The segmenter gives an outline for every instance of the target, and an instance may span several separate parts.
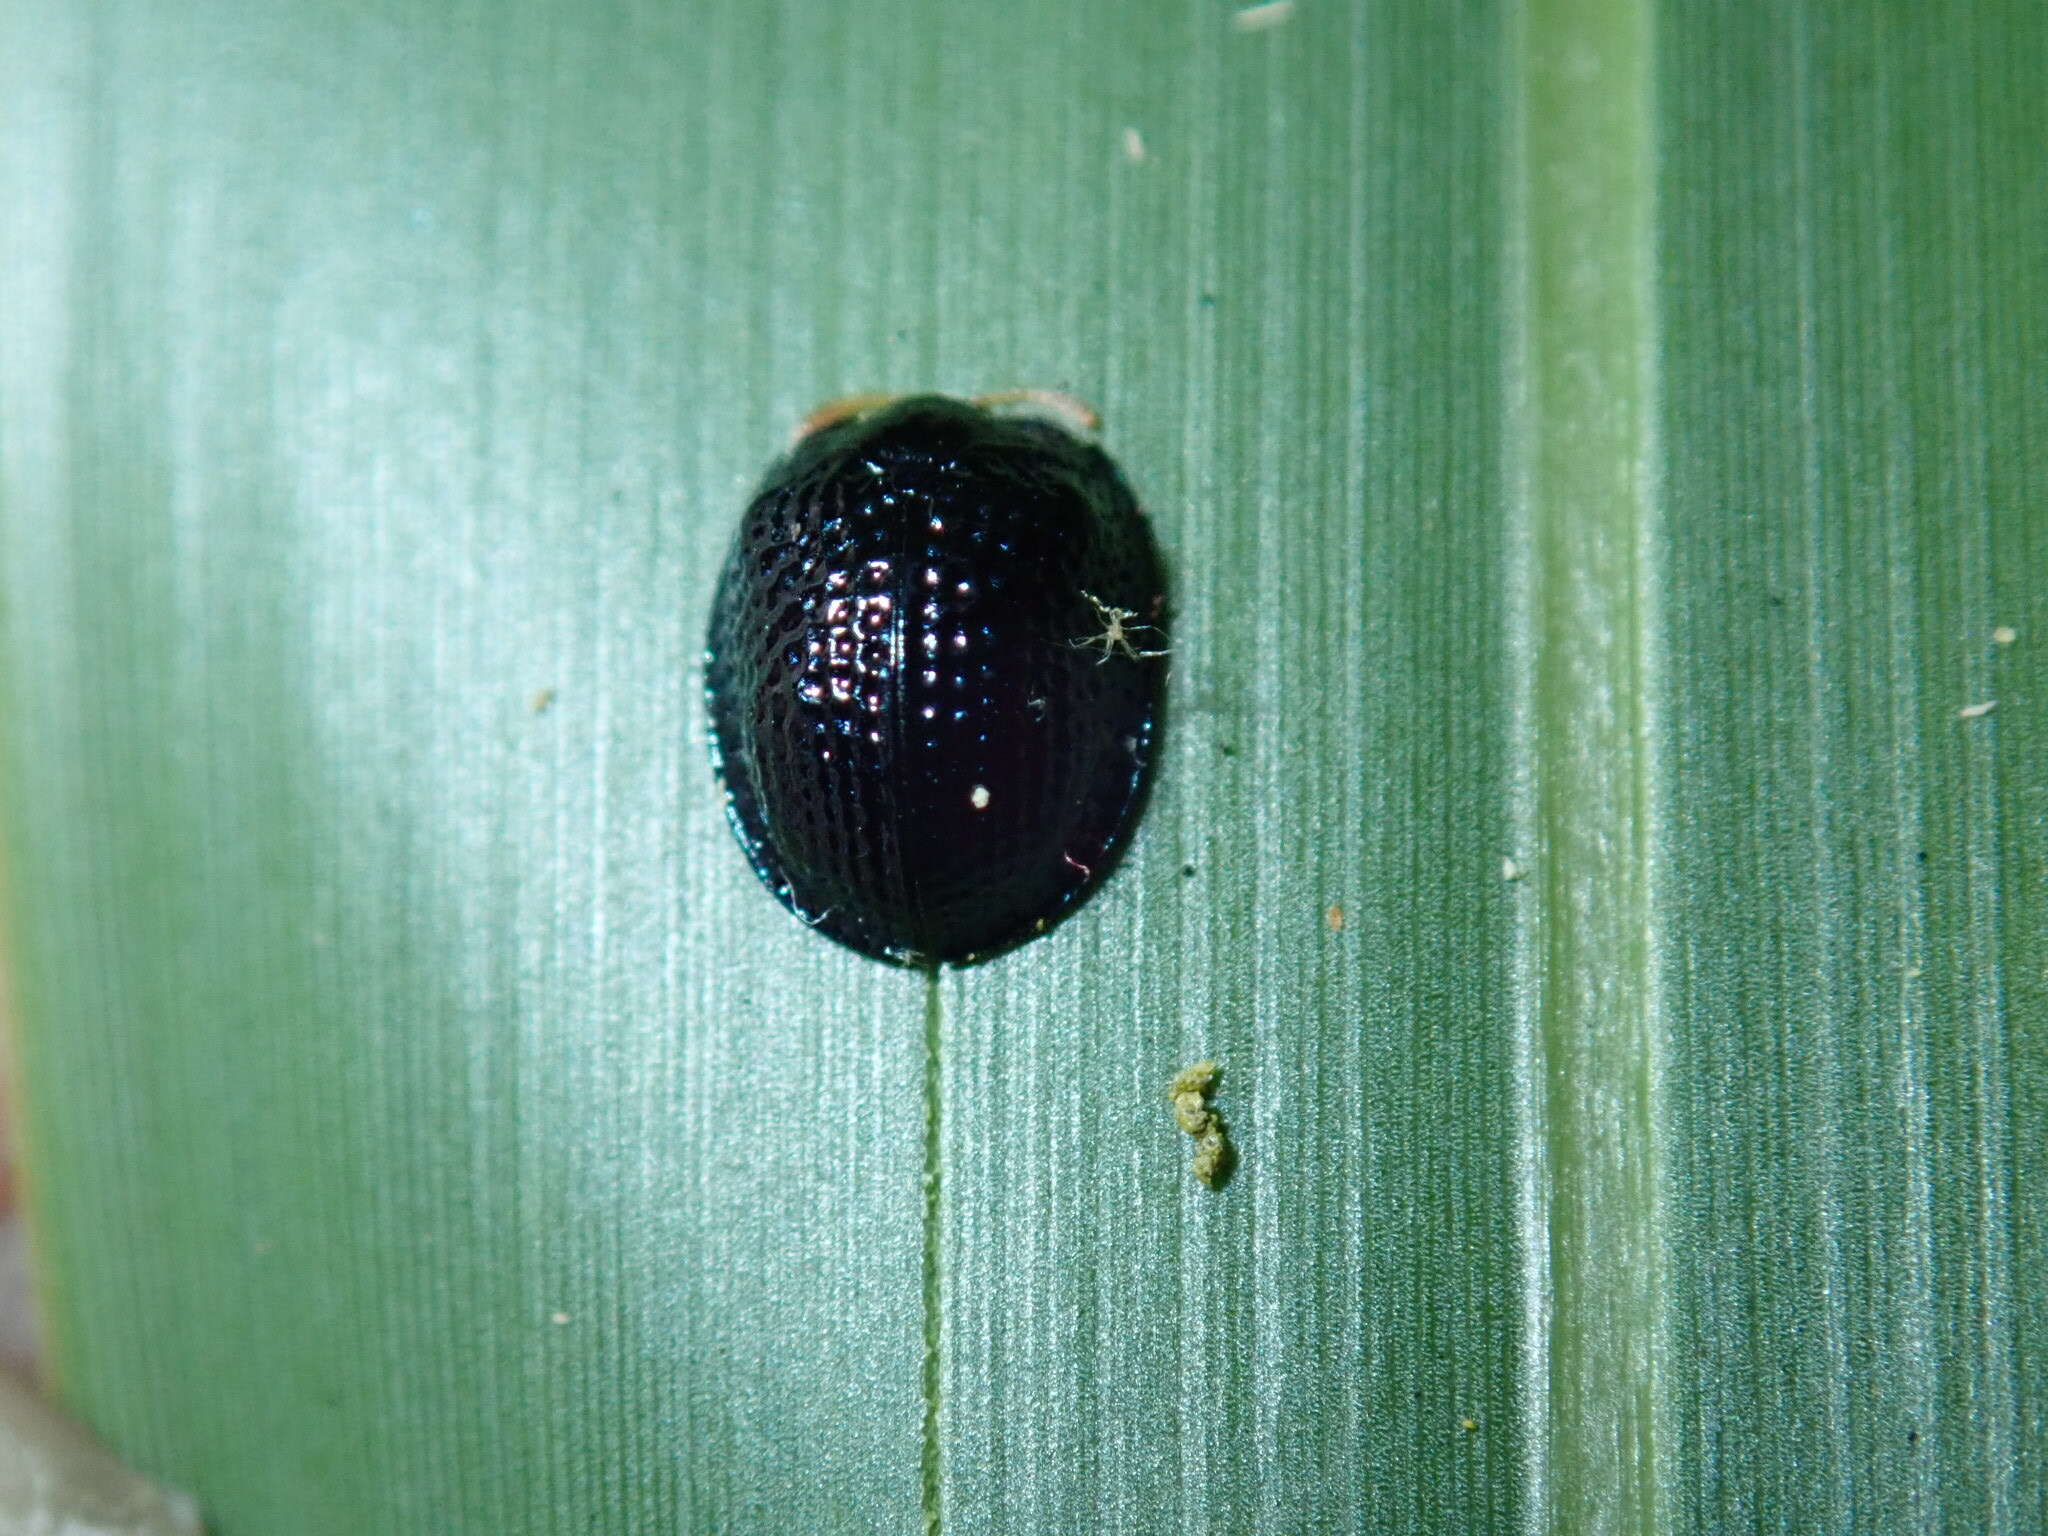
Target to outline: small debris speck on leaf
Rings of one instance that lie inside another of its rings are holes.
[[[1268,3],[1254,5],[1238,10],[1233,17],[1233,25],[1239,32],[1256,32],[1278,27],[1293,19],[1296,9],[1295,0],[1268,0]]]
[[[1326,910],[1325,919],[1327,927],[1333,932],[1341,932],[1345,926],[1346,916],[1344,908],[1339,904],[1332,903]]]
[[[1516,881],[1522,879],[1525,873],[1524,867],[1513,857],[1503,857],[1501,864],[1501,880],[1506,881]]]
[[[537,691],[531,698],[530,705],[532,712],[537,715],[546,712],[555,700],[556,696],[556,690],[552,688],[544,688]]]
[[[1976,703],[1960,708],[1957,712],[1958,718],[1964,720],[1975,720],[1991,714],[1997,707],[1997,702],[1993,700]]]
[[[1130,163],[1135,164],[1143,163],[1147,157],[1146,145],[1140,130],[1134,126],[1128,126],[1123,129],[1121,141],[1124,158]]]
[[[2006,646],[2015,643],[2018,637],[2016,629],[2009,625],[1999,625],[1992,632],[1992,639],[1995,644]]]
[[[1215,1189],[1226,1180],[1234,1163],[1234,1152],[1219,1114],[1208,1104],[1208,1096],[1220,1072],[1214,1059],[1194,1063],[1177,1074],[1168,1086],[1168,1096],[1173,1104],[1178,1126],[1198,1142],[1191,1170],[1206,1188]]]

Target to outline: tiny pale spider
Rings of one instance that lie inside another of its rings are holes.
[[[1097,665],[1105,664],[1118,653],[1133,661],[1168,655],[1167,650],[1139,650],[1133,643],[1134,634],[1141,631],[1157,631],[1154,625],[1130,622],[1136,618],[1136,612],[1111,605],[1084,590],[1081,594],[1094,607],[1098,619],[1105,626],[1101,633],[1070,641],[1070,645],[1076,649],[1100,648],[1102,653]]]

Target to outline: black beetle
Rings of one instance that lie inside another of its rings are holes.
[[[1096,885],[1123,844],[1140,803],[1157,730],[1163,676],[1165,587],[1158,553],[1134,497],[1105,453],[1055,421],[1004,407],[1061,398],[1029,395],[972,403],[936,396],[854,401],[816,413],[792,451],[770,471],[746,512],[719,583],[707,636],[706,679],[714,758],[734,830],[759,876],[801,920],[862,953],[907,965],[978,960],[1044,931]]]

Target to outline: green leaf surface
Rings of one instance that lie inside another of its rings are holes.
[[[144,1469],[195,1491],[219,1536],[487,1531],[2030,1531],[2048,1518],[2048,665],[2048,12],[2023,2],[1653,6],[1646,0],[1307,0],[1264,31],[1207,1],[400,5],[21,3],[0,16],[0,929],[55,1379],[67,1402]],[[1060,387],[1092,400],[1169,553],[1176,619],[1166,746],[1137,843],[1098,899],[1042,942],[927,986],[808,935],[758,887],[729,837],[703,751],[698,657],[712,574],[750,484],[805,409],[854,389]],[[1163,1089],[1178,1068],[1213,1055],[1240,1166],[1219,1192],[1197,1186]]]
[[[2048,350],[2048,150],[2048,14],[2036,6],[1835,6],[1774,18],[1674,14],[1660,43],[1664,501],[1657,567],[1663,605],[1657,923],[1671,1266],[1663,1395],[1673,1512],[1695,1528],[2035,1530],[2048,1520],[2048,1166],[2048,405],[2040,365]]]

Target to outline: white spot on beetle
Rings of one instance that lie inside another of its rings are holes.
[[[972,788],[969,796],[970,804],[977,811],[986,809],[990,803],[991,797],[989,790],[985,786],[977,785]]]

